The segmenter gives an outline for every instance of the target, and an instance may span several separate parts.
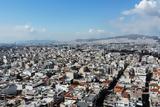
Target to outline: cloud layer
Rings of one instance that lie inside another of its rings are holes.
[[[46,32],[46,28],[36,28],[30,25],[26,24],[24,25],[19,25],[15,26],[15,29],[16,31],[25,32],[31,33],[36,32],[40,32],[38,33],[42,32],[40,33]]]
[[[21,25],[9,26],[0,26],[0,34],[1,40],[0,42],[12,42],[22,40],[26,40],[41,39],[45,39],[45,36],[43,35],[47,35],[46,28],[40,27],[33,27],[32,25],[26,24],[25,25]]]
[[[138,14],[141,15],[156,16],[160,16],[160,0],[143,0],[138,4],[136,4],[134,8],[129,10],[124,11],[123,14],[126,15]]]
[[[88,31],[82,32],[77,32],[76,34],[77,38],[81,38],[80,37],[83,39],[88,38],[104,38],[109,36],[113,36],[114,34],[114,33],[107,31],[103,29],[91,28],[89,28]]]
[[[112,23],[114,27],[118,29],[120,33],[124,34],[129,33],[137,33],[151,35],[159,35],[160,27],[160,0],[142,0],[137,4],[135,4],[134,8],[127,10],[126,10],[122,12],[122,16],[117,20],[113,22]]]
[[[18,25],[10,25],[6,26],[0,25],[0,42],[9,42],[23,40],[43,39],[47,39],[64,40],[82,38],[103,38],[103,37],[119,35],[135,33],[139,34],[154,35],[159,35],[160,33],[160,0],[140,0],[139,3],[135,4],[131,9],[125,10],[121,12],[119,17],[115,20],[113,19],[110,24],[111,27],[109,29],[113,30],[112,31],[108,31],[107,26],[105,27],[101,27],[93,26],[93,28],[89,28],[84,31],[77,32],[71,31],[57,31],[53,29],[52,31],[48,31],[45,27],[34,26],[30,24]]]

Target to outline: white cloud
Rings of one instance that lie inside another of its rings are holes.
[[[87,32],[92,33],[94,32],[94,29],[90,28],[92,29],[88,29],[90,30]]]
[[[123,16],[118,19],[121,21],[125,20],[125,16],[124,18]]]
[[[90,29],[87,30],[89,31],[81,32],[76,32],[77,39],[78,38],[84,38],[82,39],[91,38],[104,38],[109,36],[113,36],[114,34],[114,33],[107,31],[103,29],[90,28]]]
[[[0,42],[12,42],[22,40],[26,40],[41,39],[45,39],[45,37],[49,35],[49,32],[47,32],[46,28],[42,27],[34,27],[28,24],[24,24],[26,25],[16,25],[4,26],[0,26]]]
[[[151,35],[159,35],[160,31],[160,0],[142,0],[137,4],[135,5],[133,9],[127,10],[123,12],[122,11],[122,16],[117,20],[116,21],[114,20],[112,24],[119,32],[123,34],[130,33],[137,33]]]
[[[129,20],[129,22],[121,21],[120,20],[115,22],[114,21],[114,26],[118,27],[116,28],[120,30],[120,32],[125,33],[136,33],[145,34],[149,34],[158,35],[158,34],[160,30],[160,25],[159,27],[160,23],[160,18],[156,17],[148,17],[144,18],[145,17],[141,18],[138,18],[133,20]]]
[[[129,10],[127,10],[121,13],[124,15],[131,15],[136,14],[143,15],[156,16],[160,16],[160,0],[141,0],[139,4],[136,4],[134,8]]]
[[[46,32],[47,31],[46,28],[42,28],[41,30],[42,32]]]
[[[87,31],[90,33],[97,34],[101,34],[105,33],[105,30],[101,29],[95,29],[91,28]]]
[[[46,28],[37,28],[39,27],[36,28],[30,25],[26,24],[24,25],[17,25],[15,28],[16,31],[29,32],[27,33],[40,32],[46,32]]]

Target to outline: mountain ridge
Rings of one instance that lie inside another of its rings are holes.
[[[137,34],[127,34],[129,35],[116,36],[112,37],[100,38],[96,38],[82,39],[77,39],[74,41],[79,42],[89,42],[103,40],[116,39],[127,38],[128,39],[135,40],[139,38],[140,39],[149,38],[147,39],[152,39],[160,41],[160,38],[157,36],[152,36]]]

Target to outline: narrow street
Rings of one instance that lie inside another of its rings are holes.
[[[145,89],[143,90],[142,99],[143,107],[150,107],[149,96],[149,84],[151,80],[152,74],[152,73],[147,70],[146,81],[145,85]]]
[[[111,83],[110,83],[108,88],[105,88],[101,90],[96,98],[95,98],[93,107],[103,107],[103,103],[105,98],[112,93],[112,91],[116,85],[120,78],[123,74],[123,73],[126,69],[128,66],[128,64],[125,64],[124,69],[121,69],[118,73],[117,77],[115,77]]]

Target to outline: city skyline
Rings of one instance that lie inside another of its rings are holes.
[[[156,0],[131,0],[133,1],[124,0],[118,1],[120,0],[44,0],[16,0],[12,1],[8,0],[2,0],[0,3],[0,38],[0,42],[11,42],[27,40],[72,40],[76,39],[97,38],[102,38],[112,36],[117,36],[127,34],[139,34],[154,35],[159,36],[160,13],[159,8],[160,10],[160,1]]]

